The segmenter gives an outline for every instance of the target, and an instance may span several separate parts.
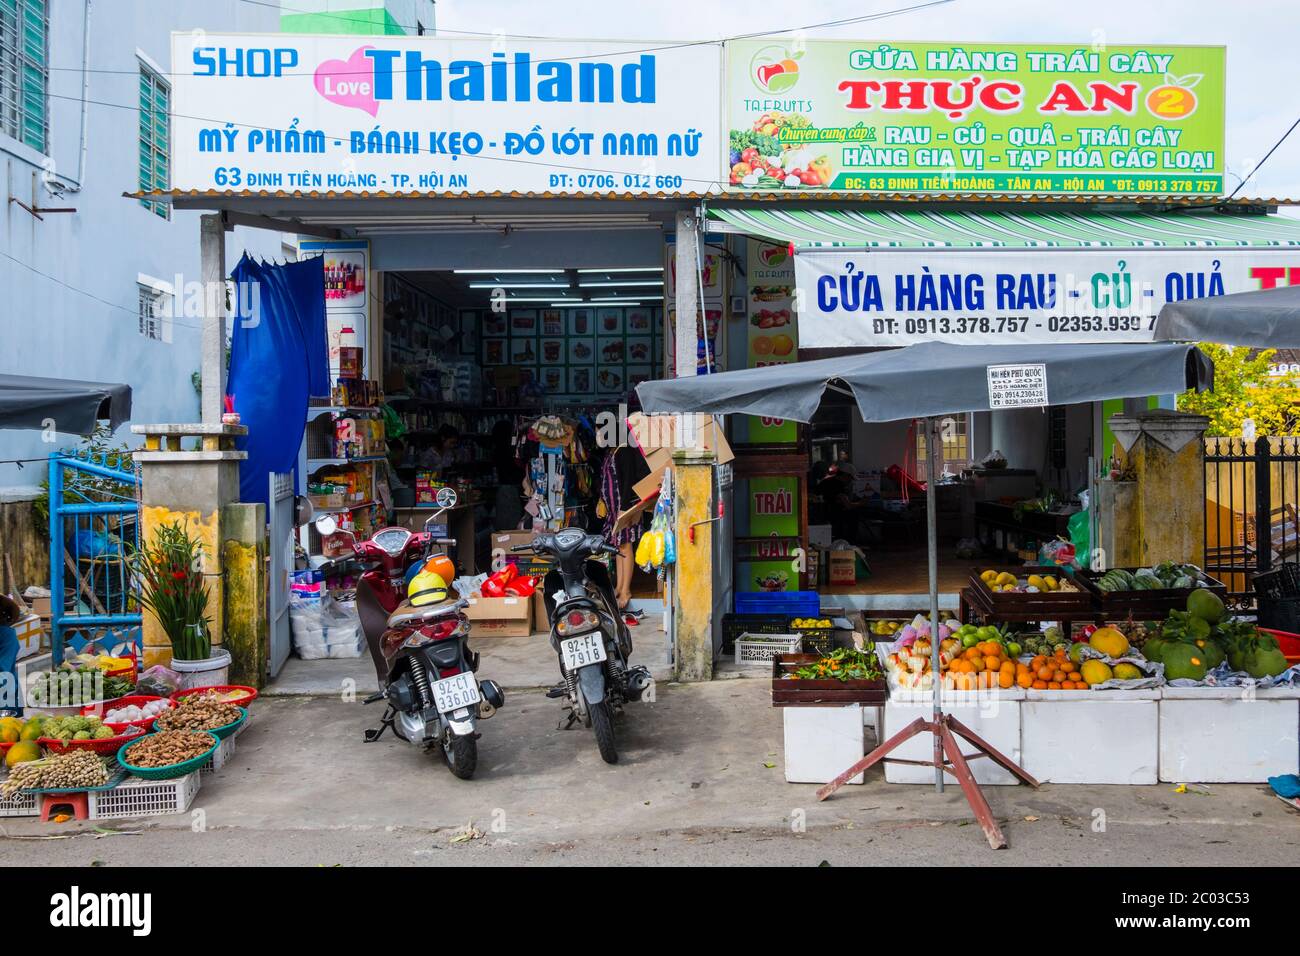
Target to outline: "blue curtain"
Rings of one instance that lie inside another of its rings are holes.
[[[237,294],[227,391],[248,432],[236,445],[248,455],[240,465],[241,501],[268,501],[268,474],[294,470],[304,432],[309,396],[329,395],[328,351],[326,330],[323,256],[278,266],[256,261],[245,255],[232,273]]]

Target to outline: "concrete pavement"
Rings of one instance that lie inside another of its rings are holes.
[[[1173,787],[1044,786],[1038,793],[1023,787],[990,787],[985,791],[1011,842],[1008,851],[990,852],[955,786],[939,797],[929,787],[888,785],[879,770],[821,805],[814,801],[815,786],[785,784],[782,772],[782,725],[763,681],[735,680],[696,685],[659,684],[656,702],[632,706],[619,721],[621,763],[601,763],[589,729],[557,730],[561,706],[538,691],[511,692],[505,710],[482,725],[479,774],[471,781],[456,781],[437,758],[387,735],[381,743],[362,744],[361,732],[378,721],[379,709],[333,697],[260,699],[231,763],[207,780],[189,813],[107,825],[130,835],[108,837],[83,824],[44,825],[32,820],[3,820],[1,850],[7,865],[183,863],[403,864],[618,863],[851,864],[1209,864],[1294,863],[1300,843],[1300,817],[1258,786],[1212,786],[1208,795],[1176,794]]]

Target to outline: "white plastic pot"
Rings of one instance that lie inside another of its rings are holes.
[[[169,667],[181,675],[180,690],[207,686],[228,684],[228,674],[232,655],[222,647],[212,647],[209,659],[194,661],[181,660],[173,657]]]

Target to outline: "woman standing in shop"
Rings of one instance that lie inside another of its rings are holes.
[[[645,615],[643,611],[631,607],[631,584],[634,571],[634,550],[643,530],[640,519],[619,532],[614,530],[619,515],[638,501],[632,486],[650,474],[649,468],[639,450],[624,443],[609,451],[602,465],[600,485],[601,501],[605,510],[604,536],[608,542],[620,549],[616,559],[615,593],[619,608],[631,625]]]

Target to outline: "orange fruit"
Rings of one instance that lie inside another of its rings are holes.
[[[773,354],[777,356],[785,356],[790,355],[794,348],[794,343],[791,337],[785,334],[779,334],[773,338],[772,349]]]
[[[1077,671],[1072,671],[1067,673],[1066,678],[1077,683],[1081,682],[1082,680],[1081,674]]]
[[[983,657],[978,656],[971,659],[970,662],[974,670],[978,672],[986,670],[986,663]]]
[[[1015,680],[1014,675],[1006,671],[999,671],[998,686],[1003,689],[1008,689],[1014,686]]]
[[[773,342],[771,338],[767,336],[757,336],[752,343],[752,349],[755,355],[764,356],[771,354],[773,350]]]
[[[1032,682],[1031,687],[1034,689],[1047,689],[1047,682],[1040,680],[1036,680]]]
[[[1031,661],[1029,666],[1032,670],[1037,671],[1046,664],[1047,659],[1042,655],[1036,655]]]
[[[1031,676],[1027,670],[1017,674],[1015,679],[1016,685],[1022,688],[1028,688],[1032,686],[1033,682],[1032,674]]]
[[[1047,683],[1047,689],[1056,690],[1062,689],[1060,683],[1056,681],[1051,681]]]
[[[1044,664],[1037,669],[1036,673],[1039,680],[1046,681],[1052,679],[1054,672],[1053,668]]]
[[[1001,665],[999,669],[1001,673],[1007,673],[1014,676],[1017,671],[1016,665],[1009,661],[1005,661]]]

